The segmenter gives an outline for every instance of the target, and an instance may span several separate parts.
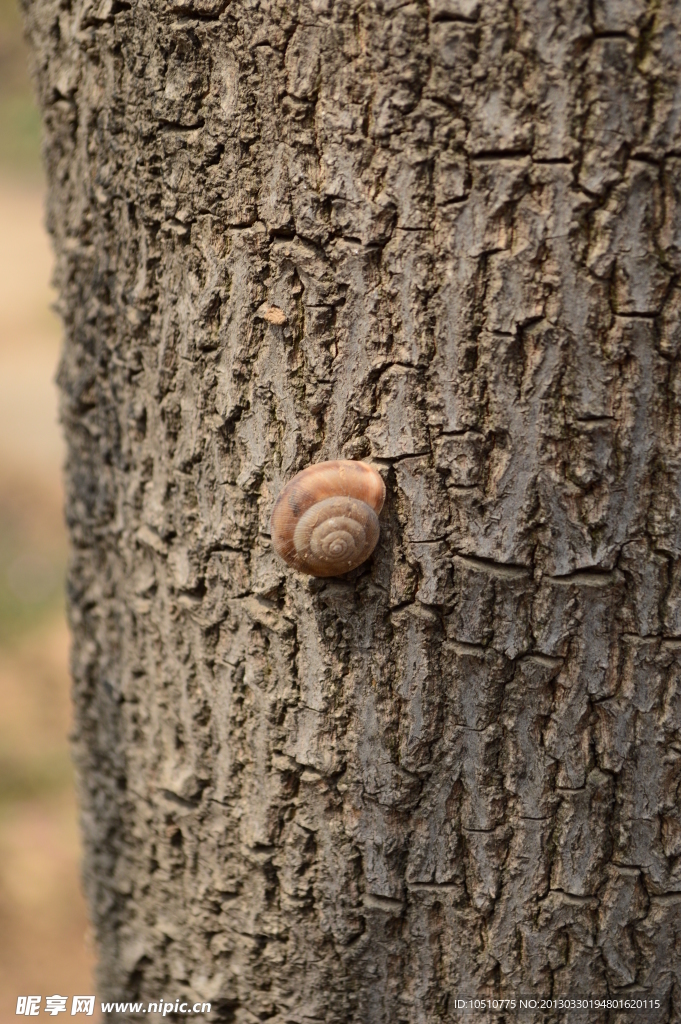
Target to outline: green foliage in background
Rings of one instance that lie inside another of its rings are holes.
[[[40,122],[33,96],[28,66],[28,53],[16,0],[0,0],[0,170],[40,173]]]
[[[40,488],[27,487],[24,494],[19,485],[1,480],[0,485],[0,709],[0,837],[19,805],[30,805],[42,820],[73,785],[72,771],[62,723],[55,716],[56,693],[66,685],[44,648],[50,643],[50,632],[64,614],[63,594],[66,556],[61,531],[50,524],[59,511],[45,508]],[[29,72],[29,57],[16,0],[0,0],[0,176],[3,180],[40,178],[40,121]],[[26,703],[17,704],[9,677],[19,678]],[[2,880],[2,845],[0,841],[0,884]],[[0,890],[0,905],[7,894]]]
[[[40,625],[63,609],[64,565],[59,552],[36,553],[32,550],[19,550],[11,545],[11,538],[6,535],[0,539],[0,648],[10,646],[22,636],[25,631]]]
[[[15,802],[33,799],[49,794],[62,792],[67,787],[73,784],[73,773],[68,751],[60,749],[50,751],[41,757],[27,758],[19,758],[0,750],[0,816],[4,805],[10,805]]]

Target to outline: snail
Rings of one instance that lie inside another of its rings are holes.
[[[378,517],[385,499],[385,486],[378,471],[363,462],[335,460],[312,465],[300,472],[287,484],[275,503],[271,518],[271,535],[275,550],[292,567],[309,575],[320,577],[336,576],[352,570],[367,559],[376,546],[380,530]]]

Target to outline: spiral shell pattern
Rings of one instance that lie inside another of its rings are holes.
[[[365,463],[339,460],[310,466],[295,476],[283,490],[275,504],[271,520],[271,534],[275,550],[288,564],[302,572],[319,577],[335,576],[348,572],[366,560],[375,548],[380,532],[378,517],[385,499],[385,486],[377,471]]]

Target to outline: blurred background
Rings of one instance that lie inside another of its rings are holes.
[[[28,70],[28,57],[16,0],[0,1],[0,1024],[15,1020],[17,995],[93,994],[93,953],[79,878],[79,837],[67,738],[70,727],[67,630],[62,596],[66,554],[60,473],[63,457],[54,380],[60,345],[60,324],[50,307],[54,297],[50,289],[52,254],[43,223],[44,182],[40,164],[40,128]]]

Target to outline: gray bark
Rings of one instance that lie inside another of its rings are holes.
[[[386,1024],[464,1020],[455,998],[638,994],[662,1000],[651,1021],[681,1020],[681,323],[681,8],[677,0],[416,0],[260,0],[24,0],[44,121],[49,207],[66,339],[59,377],[69,449],[67,514],[72,544],[69,590],[86,887],[99,944],[101,995],[123,999],[173,997],[212,1001],[214,1020]],[[370,563],[341,580],[307,580],[276,561],[268,537],[268,516],[279,489],[300,467],[333,457],[366,458],[381,468],[388,488],[380,545]],[[617,1019],[596,1010],[569,1019]]]

